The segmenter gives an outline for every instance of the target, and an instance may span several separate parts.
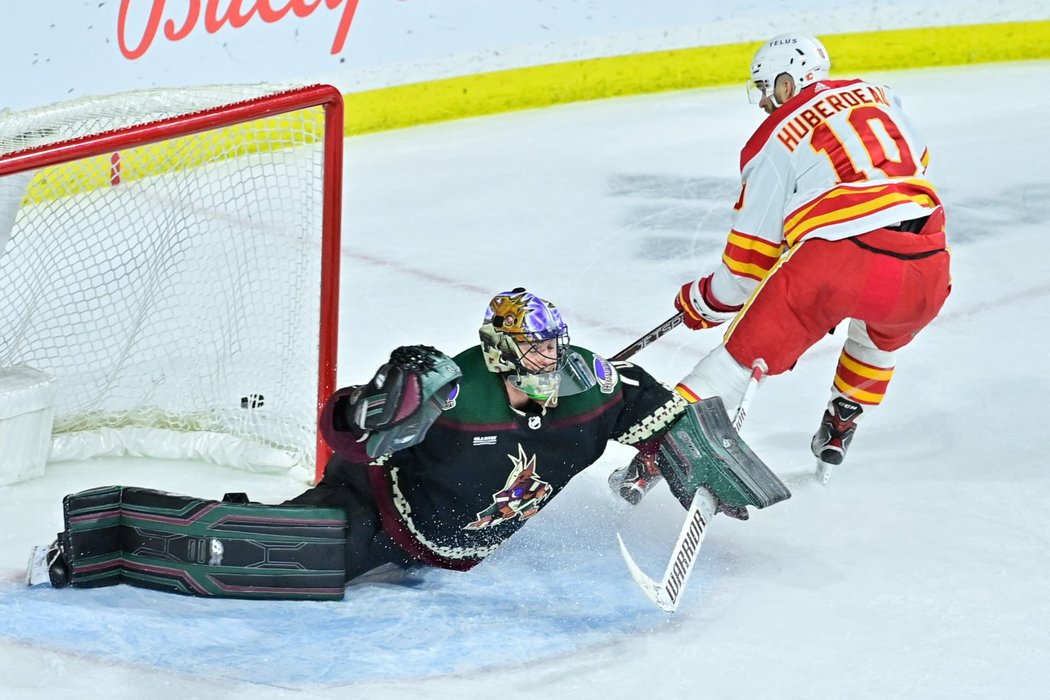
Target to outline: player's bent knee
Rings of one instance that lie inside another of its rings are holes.
[[[692,371],[679,382],[701,399],[721,396],[727,411],[731,414],[735,413],[752,373],[732,357],[724,345],[719,345],[698,362]]]

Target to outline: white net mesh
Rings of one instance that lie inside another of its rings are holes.
[[[17,213],[6,246],[0,246],[0,367],[24,363],[53,375],[58,383],[55,434],[127,427],[221,433],[282,450],[292,464],[312,468],[316,436],[323,200],[323,109],[310,108],[146,145],[127,144],[108,153],[43,168],[27,184],[20,174],[1,178]],[[272,86],[219,86],[184,90],[153,90],[71,102],[25,112],[0,115],[0,158],[12,152],[182,115],[276,92]]]

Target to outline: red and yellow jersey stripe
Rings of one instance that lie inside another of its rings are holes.
[[[857,186],[842,184],[831,189],[792,212],[785,218],[784,237],[788,246],[793,247],[805,237],[823,228],[859,221],[901,205],[916,204],[930,212],[941,203],[933,186],[923,179],[910,179]]]
[[[775,264],[786,249],[785,245],[773,243],[760,237],[751,236],[734,230],[729,235],[723,252],[722,261],[735,275],[761,281]]]

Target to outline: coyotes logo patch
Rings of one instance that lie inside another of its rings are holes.
[[[527,456],[519,443],[518,456],[508,455],[513,465],[513,469],[509,475],[504,489],[494,494],[492,505],[477,514],[477,519],[467,525],[465,529],[480,529],[494,526],[517,517],[524,520],[536,514],[541,505],[551,494],[551,486],[536,475],[536,456]]]

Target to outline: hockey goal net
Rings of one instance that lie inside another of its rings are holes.
[[[334,87],[224,86],[136,91],[0,115],[0,368],[26,365],[49,374],[57,386],[51,461],[121,454],[198,459],[255,469],[300,469],[310,479],[328,454],[315,429],[319,405],[335,387],[343,122],[342,97]]]

